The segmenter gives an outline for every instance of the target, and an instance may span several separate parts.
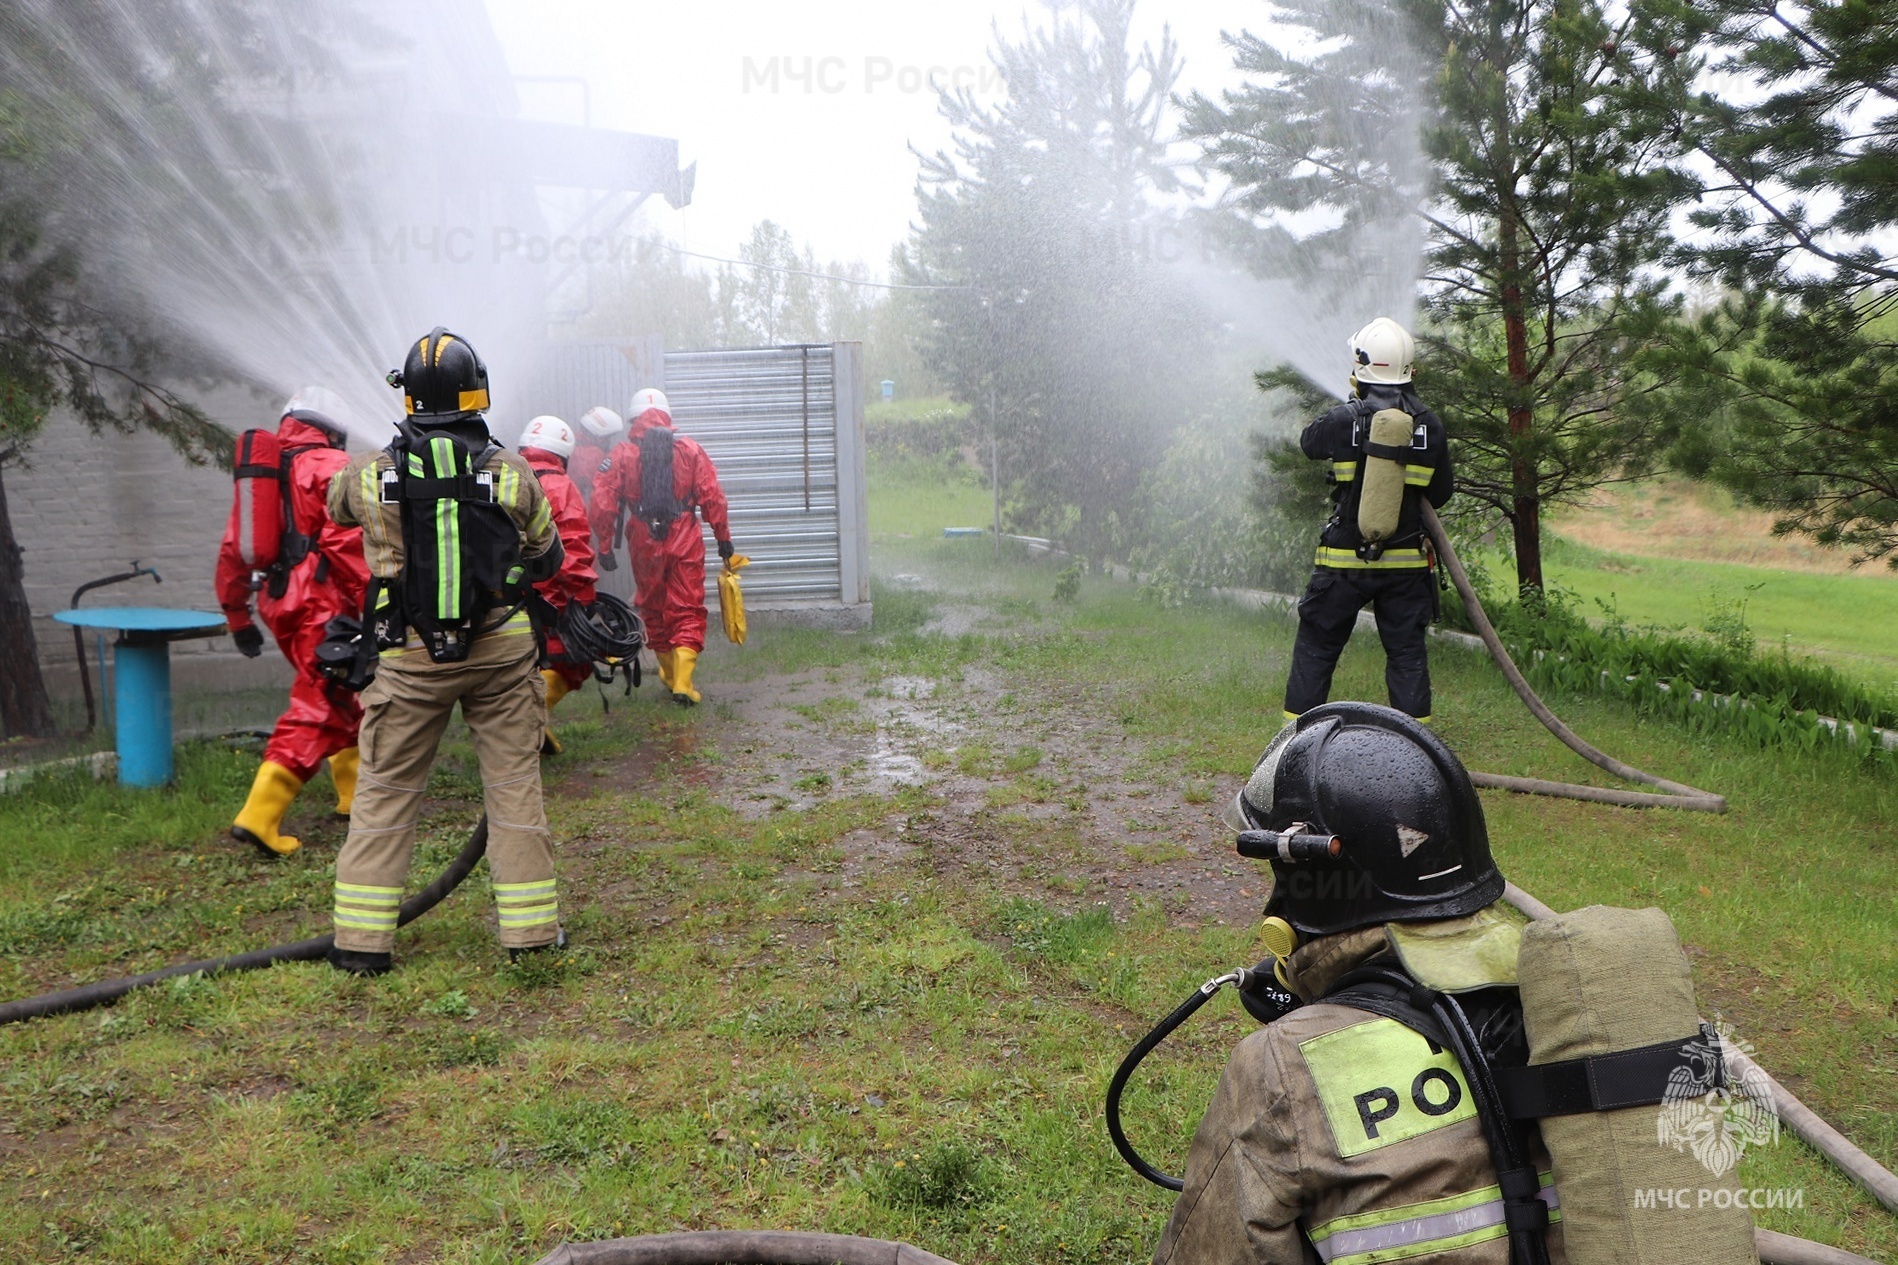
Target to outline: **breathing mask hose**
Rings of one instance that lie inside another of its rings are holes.
[[[280,962],[317,960],[325,957],[333,946],[335,936],[331,934],[220,958],[184,963],[131,977],[104,981],[0,1005],[0,1024],[84,1010],[110,1004],[134,990],[177,977],[199,974],[210,976],[235,971],[258,969]],[[429,911],[465,880],[485,854],[488,840],[488,820],[484,814],[459,854],[431,883],[399,905],[397,926],[405,925]]]
[[[1156,1185],[1175,1192],[1184,1190],[1183,1180],[1161,1172],[1138,1154],[1125,1135],[1121,1122],[1120,1101],[1129,1079],[1145,1058],[1225,985],[1231,984],[1243,992],[1268,979],[1272,964],[1269,959],[1255,968],[1240,968],[1205,982],[1130,1050],[1117,1069],[1107,1091],[1104,1113],[1110,1137],[1123,1160],[1140,1176]]]
[[[1421,504],[1424,521],[1487,650],[1520,699],[1543,726],[1572,751],[1618,778],[1660,788],[1665,794],[1633,792],[1471,771],[1470,778],[1476,786],[1631,807],[1664,807],[1724,814],[1728,806],[1724,797],[1642,771],[1608,756],[1572,732],[1537,696],[1514,663],[1486,615],[1465,570],[1432,506],[1426,501]]]

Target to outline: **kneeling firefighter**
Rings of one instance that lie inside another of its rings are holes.
[[[286,402],[276,431],[248,430],[237,441],[234,502],[218,557],[214,584],[236,646],[246,657],[257,658],[264,642],[249,609],[254,591],[258,614],[294,671],[288,707],[275,723],[250,792],[230,831],[233,837],[276,859],[300,848],[300,840],[279,831],[286,812],[302,788],[327,758],[336,793],[336,813],[351,814],[358,770],[357,734],[362,712],[357,695],[339,687],[319,670],[316,654],[330,620],[360,612],[368,578],[359,530],[332,523],[324,507],[331,478],[348,464],[341,398],[323,387],[305,387]]]
[[[1656,1132],[1662,1113],[1726,1094],[1719,1039],[1698,1021],[1687,964],[1671,924],[1659,910],[1588,909],[1530,924],[1500,901],[1505,881],[1492,862],[1481,805],[1458,758],[1424,726],[1391,708],[1339,702],[1310,710],[1271,744],[1232,807],[1241,854],[1270,860],[1274,876],[1262,938],[1274,956],[1205,986],[1198,998],[1231,981],[1263,1027],[1236,1047],[1192,1143],[1183,1185],[1145,1168],[1119,1131],[1118,1094],[1129,1069],[1169,1027],[1142,1044],[1117,1076],[1108,1111],[1117,1146],[1147,1176],[1181,1191],[1154,1257],[1156,1265],[1355,1265],[1402,1260],[1535,1264],[1720,1265],[1757,1260],[1745,1201],[1638,1202],[1635,1191],[1704,1189],[1716,1174]]]
[[[1283,703],[1288,719],[1327,701],[1334,671],[1364,605],[1371,604],[1387,659],[1386,683],[1391,706],[1427,722],[1432,706],[1425,633],[1437,610],[1437,588],[1419,501],[1441,508],[1453,495],[1454,481],[1444,428],[1438,417],[1421,403],[1412,384],[1415,347],[1411,335],[1392,319],[1379,317],[1351,338],[1353,398],[1310,423],[1301,434],[1300,447],[1308,458],[1329,463],[1333,512],[1321,535],[1312,576],[1298,605],[1299,625]]]
[[[526,605],[531,585],[557,574],[564,553],[548,502],[528,462],[493,442],[482,414],[489,406],[487,369],[468,342],[439,327],[417,342],[389,381],[404,391],[407,416],[387,450],[354,461],[331,483],[329,513],[341,525],[361,525],[371,575],[354,681],[365,679],[361,777],[350,832],[336,866],[333,966],[358,975],[389,970],[400,902],[423,796],[440,738],[457,703],[472,735],[484,787],[489,826],[488,858],[503,943],[513,955],[562,943],[551,842],[542,799],[539,750],[547,718],[535,633]]]
[[[602,569],[610,571],[618,565],[611,544],[623,507],[631,507],[625,536],[635,579],[637,607],[658,660],[661,680],[678,703],[692,705],[702,701],[693,679],[697,658],[703,650],[707,620],[705,597],[706,548],[697,524],[700,516],[712,530],[720,558],[729,566],[735,552],[730,536],[727,501],[710,458],[696,440],[675,433],[668,400],[660,390],[642,389],[632,399],[627,440],[613,450],[595,479],[589,507]]]
[[[557,575],[533,586],[556,617],[577,601],[583,608],[596,601],[594,554],[585,503],[568,472],[569,460],[575,449],[575,434],[561,418],[543,414],[530,421],[520,437],[517,450],[533,469],[551,509],[565,555]],[[543,629],[546,665],[541,673],[545,683],[545,701],[549,712],[568,693],[584,684],[592,674],[591,661],[576,661],[551,625]],[[543,754],[557,754],[561,747],[549,726],[543,742]]]

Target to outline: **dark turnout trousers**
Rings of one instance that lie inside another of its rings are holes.
[[[1426,567],[1340,569],[1316,568],[1298,607],[1299,625],[1283,707],[1289,715],[1299,715],[1327,701],[1335,667],[1350,638],[1360,611],[1370,603],[1387,658],[1386,681],[1390,706],[1424,721],[1431,715],[1431,692],[1425,636],[1435,609],[1434,573]]]

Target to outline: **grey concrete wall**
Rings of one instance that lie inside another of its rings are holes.
[[[144,605],[218,611],[213,579],[217,551],[231,501],[231,476],[214,466],[192,467],[162,439],[145,432],[92,434],[76,418],[56,413],[27,454],[27,464],[5,471],[13,526],[24,552],[26,590],[47,685],[66,712],[79,693],[71,629],[50,619],[53,612],[68,609],[73,590],[85,581],[128,569],[134,560],[156,568],[164,579],[159,585],[143,578],[87,594],[83,606]],[[230,691],[288,685],[288,666],[271,650],[254,662],[236,654],[227,638],[176,643],[173,649],[174,679],[178,689]],[[215,399],[213,414],[238,426],[270,424],[271,405],[255,406],[243,395]]]

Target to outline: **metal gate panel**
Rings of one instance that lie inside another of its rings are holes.
[[[869,611],[861,424],[860,349],[857,344],[827,344],[756,349],[664,352],[654,340],[572,343],[556,346],[535,378],[534,409],[573,419],[596,403],[622,410],[635,389],[659,385],[670,400],[676,430],[701,442],[713,460],[730,504],[733,540],[753,562],[742,574],[748,609],[794,609],[845,612],[847,623],[863,624]],[[714,602],[718,559],[708,555],[708,600]]]
[[[742,576],[748,602],[843,603],[839,528],[833,349],[829,345],[748,350],[667,353],[665,358],[666,388],[677,428],[702,443],[716,466],[731,505],[733,539],[753,563]],[[716,588],[715,568],[707,588]]]

